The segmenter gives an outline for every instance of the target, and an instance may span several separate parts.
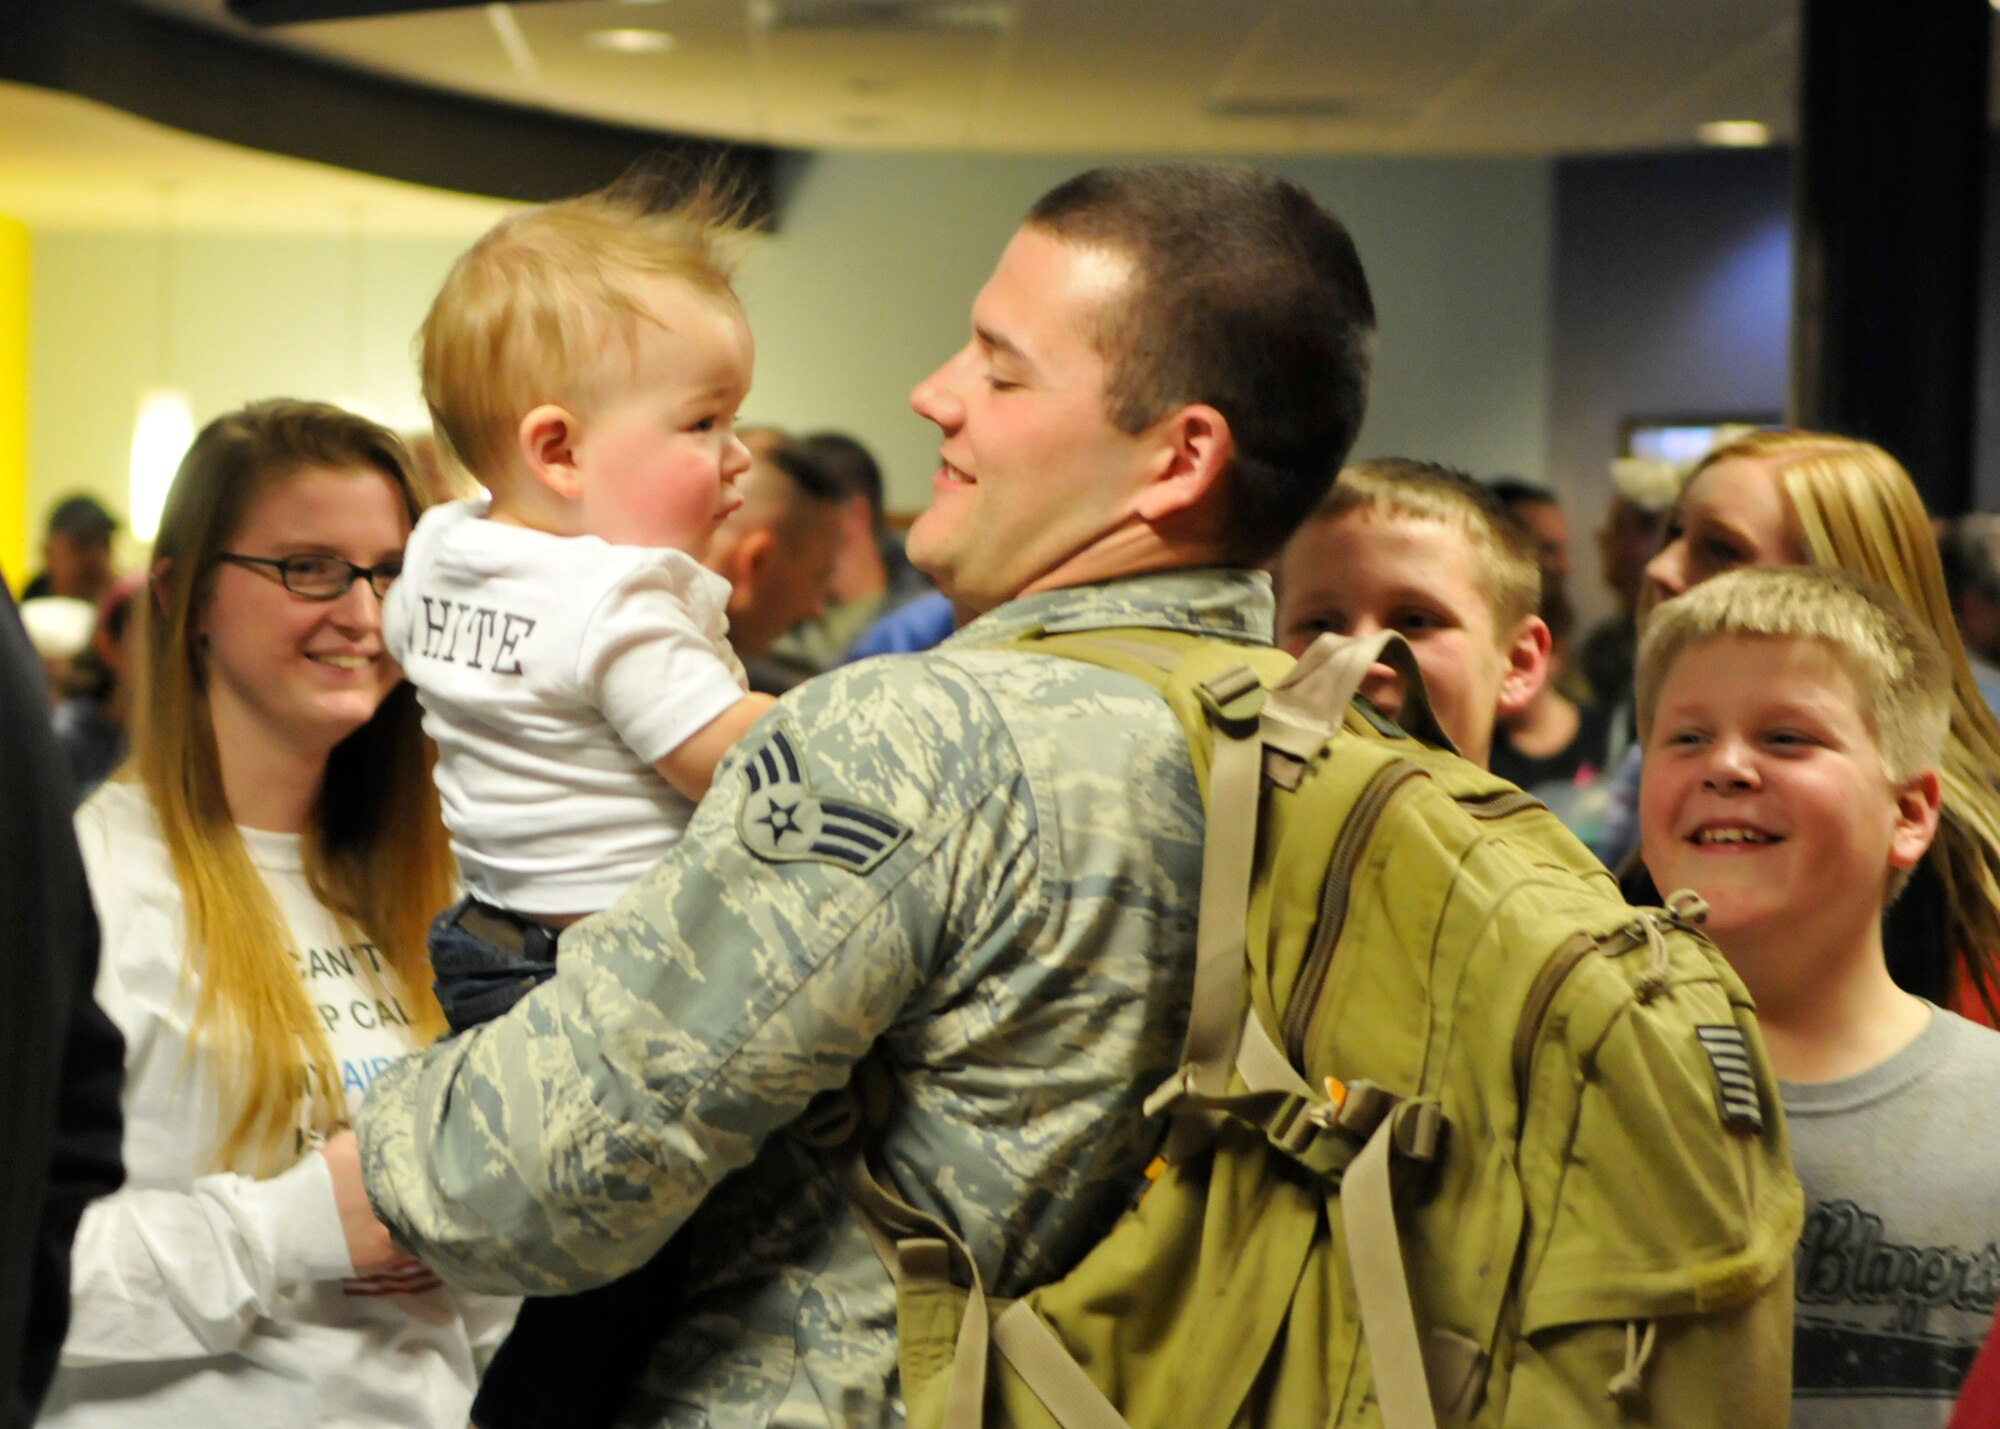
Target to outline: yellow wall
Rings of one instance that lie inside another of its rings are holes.
[[[29,234],[26,226],[0,215],[0,571],[16,591],[27,580],[27,510],[25,428],[28,342]]]

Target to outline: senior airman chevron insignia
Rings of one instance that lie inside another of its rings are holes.
[[[872,870],[908,836],[909,829],[888,816],[850,802],[816,797],[808,786],[795,748],[781,729],[743,767],[749,790],[739,813],[739,835],[749,850],[768,861],[818,861],[837,865],[864,874]]]
[[[1763,1122],[1760,1100],[1742,1030],[1734,1024],[1696,1026],[1695,1031],[1717,1078],[1721,1116],[1726,1125],[1761,1133]]]

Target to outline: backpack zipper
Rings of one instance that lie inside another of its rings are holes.
[[[1552,954],[1529,988],[1512,1043],[1512,1064],[1518,1104],[1523,1118],[1534,1049],[1549,1010],[1567,977],[1593,952],[1608,949],[1608,945],[1623,937],[1626,945],[1617,951],[1623,953],[1643,938],[1635,938],[1632,925],[1628,924],[1603,939],[1579,931]]]
[[[1282,1027],[1287,1051],[1295,1066],[1304,1067],[1306,1038],[1345,919],[1354,869],[1390,800],[1403,785],[1424,771],[1413,761],[1398,759],[1378,770],[1362,788],[1333,847],[1323,891],[1314,940],[1289,999]]]

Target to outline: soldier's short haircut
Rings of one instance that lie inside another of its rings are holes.
[[[1477,562],[1475,578],[1493,616],[1496,638],[1508,644],[1521,620],[1537,613],[1542,597],[1542,577],[1533,537],[1523,521],[1493,490],[1457,468],[1406,458],[1379,458],[1347,465],[1312,516],[1314,520],[1339,518],[1364,509],[1383,517],[1430,521],[1462,531]]]
[[[1185,403],[1211,404],[1226,417],[1236,446],[1227,481],[1224,537],[1233,558],[1254,563],[1274,554],[1319,501],[1347,456],[1361,423],[1369,391],[1375,319],[1372,297],[1352,240],[1342,223],[1295,183],[1249,168],[1162,165],[1093,169],[1045,194],[1029,213],[1026,223],[1073,244],[1106,246],[1131,258],[1134,276],[1128,295],[1107,305],[1095,343],[1108,368],[1107,413],[1120,430],[1137,433]]]
[[[1636,698],[1641,739],[1649,736],[1664,681],[1675,660],[1692,646],[1722,637],[1809,640],[1826,647],[1853,679],[1860,697],[1861,713],[1878,743],[1886,777],[1898,785],[1941,765],[1952,699],[1949,666],[1938,640],[1898,597],[1868,580],[1837,568],[1796,566],[1739,569],[1711,579],[1658,606],[1650,616],[1639,649]]]

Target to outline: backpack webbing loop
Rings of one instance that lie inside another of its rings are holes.
[[[1196,691],[1212,720],[1237,733],[1256,719],[1266,703],[1267,691],[1254,670],[1246,664],[1235,664],[1196,684]]]
[[[880,1183],[870,1163],[865,1146],[858,1140],[838,1162],[839,1179],[880,1259],[899,1289],[926,1281],[944,1286],[956,1283],[954,1271],[964,1279],[968,1292],[956,1339],[945,1399],[946,1429],[979,1429],[983,1419],[990,1336],[989,1313],[980,1270],[968,1247],[946,1224],[919,1210]]]

